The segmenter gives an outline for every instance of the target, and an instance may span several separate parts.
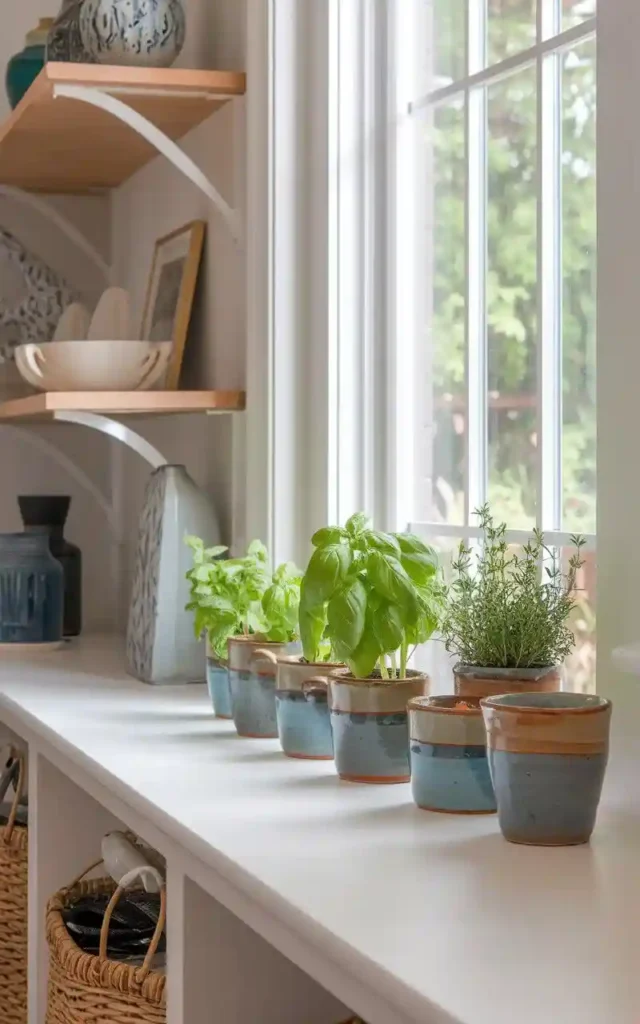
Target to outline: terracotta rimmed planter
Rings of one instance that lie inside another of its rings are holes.
[[[238,734],[248,738],[278,738],[276,710],[275,687],[278,657],[298,653],[300,643],[270,643],[253,637],[236,637],[228,639],[229,663],[229,678],[233,718]]]
[[[556,692],[562,689],[561,667],[551,666],[540,668],[503,668],[481,667],[458,664],[454,668],[455,694],[461,697],[475,697],[479,698],[510,693],[535,692]]]
[[[232,707],[228,668],[228,664],[217,657],[212,651],[209,641],[207,639],[206,648],[206,673],[207,685],[215,716],[221,719],[232,719]]]
[[[455,696],[414,697],[409,703],[409,723],[412,791],[415,802],[421,809],[451,813],[475,814],[496,812],[496,803],[487,759],[485,726],[479,699],[472,697],[463,699]]]
[[[410,781],[408,718],[407,705],[412,698],[425,695],[429,686],[428,675],[412,671],[406,679],[389,681],[379,678],[357,679],[345,669],[331,673],[331,712],[336,768],[341,779],[352,782],[373,783],[401,783]]]
[[[276,706],[279,737],[284,753],[293,758],[319,760],[332,760],[334,756],[332,732],[328,701],[329,673],[345,666],[326,662],[308,663],[294,657],[288,657],[278,661],[276,681]]]
[[[489,763],[497,801],[500,829],[508,841],[525,845],[557,846],[576,845],[588,842],[594,827],[608,756],[611,703],[602,697],[572,693],[526,693],[502,695],[483,699],[481,703],[486,726]]]

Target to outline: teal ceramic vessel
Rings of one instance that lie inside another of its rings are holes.
[[[428,686],[428,677],[415,671],[405,680],[386,681],[379,678],[356,679],[345,669],[331,675],[331,716],[336,766],[340,778],[346,781],[376,784],[406,783],[410,781],[409,740],[407,705],[411,699],[425,694]]]
[[[231,694],[227,664],[222,662],[212,654],[207,642],[206,671],[207,685],[215,717],[222,719],[232,719],[232,711]]]
[[[317,760],[332,760],[334,755],[332,730],[328,702],[328,690],[330,682],[327,673],[344,666],[327,663],[306,663],[297,657],[279,659],[277,668],[276,689],[276,706],[279,737],[284,754],[293,758]]]
[[[485,729],[479,699],[452,696],[414,698],[409,704],[409,721],[412,793],[417,806],[423,809],[442,812],[472,814],[496,812],[496,803],[487,758]]]
[[[545,846],[579,845],[588,842],[594,829],[608,756],[611,702],[598,696],[569,693],[523,693],[490,697],[481,701],[487,733],[489,764],[497,801],[500,828],[505,838],[514,843]]]
[[[55,20],[51,18],[42,18],[39,23],[38,27],[27,34],[25,42],[25,47],[22,51],[11,58],[7,66],[5,82],[8,99],[12,108],[16,107],[44,66],[46,59],[46,46],[48,34]]]
[[[63,635],[64,579],[62,567],[49,550],[49,538],[43,534],[23,534],[0,534],[0,644],[38,644],[59,642]]]
[[[235,637],[228,640],[229,660],[229,678],[233,718],[238,735],[248,738],[278,738],[276,704],[276,674],[278,657],[299,652],[299,644],[272,643],[241,637]]]

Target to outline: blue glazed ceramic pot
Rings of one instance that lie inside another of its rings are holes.
[[[46,49],[47,36],[53,24],[53,18],[40,19],[39,25],[26,36],[25,47],[22,51],[11,58],[7,66],[5,82],[7,94],[11,107],[15,108],[25,94],[44,66]]]
[[[336,767],[340,778],[346,781],[369,783],[401,783],[410,781],[409,742],[407,704],[412,698],[424,695],[428,687],[428,676],[413,671],[405,680],[386,681],[379,678],[356,679],[346,670],[340,670],[331,676],[331,719],[333,732]]]
[[[414,698],[409,704],[409,722],[412,790],[415,803],[422,809],[453,813],[492,813],[497,809],[487,760],[485,727],[478,699],[452,696]]]
[[[248,738],[278,738],[275,691],[278,656],[296,653],[299,649],[299,644],[272,643],[243,637],[235,637],[228,640],[229,660],[229,678],[233,718],[239,735]]]
[[[328,702],[328,689],[330,681],[326,673],[341,667],[337,664],[325,663],[306,663],[297,658],[286,658],[278,661],[276,684],[276,707],[279,736],[283,751],[289,757],[302,759],[333,760],[333,739]]]
[[[602,697],[570,693],[524,693],[490,697],[481,701],[487,733],[489,763],[497,801],[500,827],[505,838],[514,843],[547,846],[577,845],[588,842],[594,828],[608,756],[611,703]]]
[[[181,0],[84,0],[79,14],[79,25],[83,46],[95,61],[105,64],[151,67],[168,67],[174,63],[183,48],[186,28],[185,15]]]
[[[229,680],[228,666],[213,654],[207,640],[206,671],[207,685],[215,716],[222,719],[232,719],[231,693]]]
[[[63,635],[64,580],[62,565],[52,556],[49,547],[49,538],[44,534],[0,534],[0,643],[54,643],[60,641]]]

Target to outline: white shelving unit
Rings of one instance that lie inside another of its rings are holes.
[[[130,827],[167,856],[169,873],[168,1024],[339,1024],[349,1007],[371,1024],[636,1024],[640,1000],[636,934],[639,915],[640,795],[628,782],[638,771],[637,739],[622,706],[615,707],[613,747],[597,829],[590,846],[550,850],[512,846],[501,838],[495,816],[438,815],[416,809],[408,786],[356,786],[338,782],[332,763],[293,761],[282,756],[277,741],[239,740],[231,724],[213,719],[204,687],[156,688],[137,683],[123,672],[120,642],[106,637],[73,644],[56,656],[4,657],[0,662],[0,720],[28,743],[30,754],[30,1024],[43,1024],[47,959],[41,919],[48,896],[94,859],[103,832],[118,823]]]

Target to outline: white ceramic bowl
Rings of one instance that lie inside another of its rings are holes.
[[[59,341],[37,345],[33,343],[19,346],[16,350],[16,364],[24,379],[36,388],[46,391],[112,391],[147,390],[160,380],[166,372],[172,349],[172,342],[128,341]]]

